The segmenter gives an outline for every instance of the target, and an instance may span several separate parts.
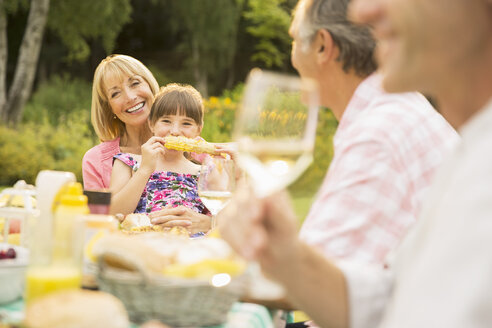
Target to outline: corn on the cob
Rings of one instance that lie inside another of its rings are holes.
[[[181,136],[168,136],[164,138],[165,142],[165,147],[169,149],[198,153],[216,154],[214,145],[211,144],[203,140],[192,139]]]

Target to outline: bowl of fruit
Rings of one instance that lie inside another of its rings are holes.
[[[25,273],[27,266],[29,253],[26,248],[5,243],[0,243],[0,304],[5,304],[16,300],[21,297],[24,289]]]

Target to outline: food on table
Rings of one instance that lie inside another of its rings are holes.
[[[29,252],[26,248],[12,245],[10,244],[0,244],[0,305],[4,305],[19,299],[23,294],[25,282],[25,275],[28,263],[29,256]]]
[[[102,292],[79,290],[72,290],[55,293],[31,302],[26,309],[25,326],[32,328],[84,328],[88,327],[95,328],[129,328],[130,324],[126,310],[120,300],[109,294]]]
[[[9,233],[7,237],[6,243],[13,245],[20,246],[20,233]],[[3,236],[4,235],[0,235],[0,242],[5,242]]]
[[[133,228],[141,227],[152,226],[150,219],[147,215],[134,213],[135,214],[130,214],[126,216],[122,223],[121,221],[120,227],[124,230],[130,230]]]
[[[214,145],[209,143],[204,140],[200,139],[193,139],[187,138],[183,136],[168,136],[164,138],[165,140],[165,147],[169,149],[192,152],[197,153],[206,153],[214,155],[216,153]]]
[[[16,219],[10,219],[9,222],[9,234],[15,233],[19,233],[20,231],[20,226],[21,224],[20,220]],[[5,225],[5,218],[1,218],[0,216],[0,233],[2,233]]]
[[[15,259],[17,255],[15,249],[10,247],[11,248],[5,249],[0,250],[0,260],[7,259]]]
[[[172,264],[164,268],[163,273],[166,276],[182,278],[202,278],[207,279],[218,273],[225,273],[234,276],[241,274],[245,270],[244,263],[230,259],[204,259],[204,260],[191,264]]]
[[[170,277],[207,279],[218,273],[226,273],[233,277],[240,274],[245,270],[245,263],[240,259],[236,255],[224,240],[217,238],[205,238],[190,239],[186,236],[169,233],[154,233],[131,235],[116,233],[102,237],[94,246],[93,253],[96,257],[101,257],[106,264],[113,267],[134,271],[138,269],[153,275],[162,275]]]
[[[24,203],[24,197],[21,195],[17,195],[3,194],[0,198],[0,207],[16,207],[23,208],[25,204]],[[36,200],[34,197],[30,196],[29,195],[29,199],[31,203],[32,207],[36,208]]]
[[[124,220],[121,222],[120,226],[123,231],[130,234],[136,233],[151,232],[158,232],[167,233],[175,235],[180,235],[189,236],[189,231],[185,228],[180,226],[170,227],[163,227],[159,225],[153,225],[150,221],[149,217],[145,214],[140,214],[134,213],[126,216]]]
[[[63,266],[41,266],[29,268],[26,273],[25,301],[28,305],[35,300],[43,297],[46,295],[65,290],[70,290],[80,288],[82,277],[81,271],[77,267]]]

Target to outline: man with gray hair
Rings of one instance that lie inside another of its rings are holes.
[[[219,215],[221,234],[239,254],[250,260],[258,261],[265,272],[285,286],[290,299],[312,316],[321,327],[386,328],[443,327],[448,328],[489,328],[492,322],[492,286],[490,273],[492,266],[492,190],[492,33],[492,0],[354,0],[352,11],[354,18],[363,23],[370,24],[379,40],[377,47],[378,59],[382,66],[384,88],[392,93],[420,89],[436,98],[446,119],[459,131],[462,138],[439,169],[428,193],[418,221],[396,250],[387,257],[384,267],[353,261],[330,261],[296,238],[296,218],[284,192],[259,200],[245,190],[238,191],[227,207]]]
[[[417,93],[389,94],[382,90],[380,76],[376,73],[377,65],[373,55],[375,43],[368,28],[353,24],[346,19],[349,0],[301,0],[297,5],[290,31],[293,40],[292,53],[292,63],[303,78],[310,78],[317,81],[320,87],[321,104],[331,109],[339,123],[334,139],[334,156],[322,186],[300,232],[301,239],[321,250],[325,256],[340,259],[355,259],[368,263],[381,264],[388,252],[397,245],[417,216],[424,193],[430,184],[433,173],[457,139],[455,131],[432,107],[422,95]]]

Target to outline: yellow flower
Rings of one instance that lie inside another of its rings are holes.
[[[212,97],[209,98],[209,100],[210,104],[214,105],[218,104],[219,100],[217,97],[212,96]]]
[[[227,96],[224,100],[224,104],[226,105],[230,105],[231,103],[231,99],[228,97]]]
[[[268,116],[269,119],[271,120],[275,120],[276,116],[277,116],[275,112],[273,110]]]

